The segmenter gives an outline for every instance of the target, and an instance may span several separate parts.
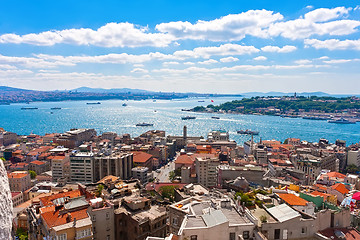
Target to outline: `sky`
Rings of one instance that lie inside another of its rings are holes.
[[[257,91],[308,92],[321,91],[336,94],[360,94],[360,5],[359,1],[341,0],[290,1],[274,0],[245,1],[241,0],[204,1],[128,0],[81,1],[65,0],[60,1],[38,0],[6,1],[2,0],[0,11],[0,85],[38,90],[68,90],[84,86],[104,88],[134,88],[156,91],[214,93],[240,93]]]

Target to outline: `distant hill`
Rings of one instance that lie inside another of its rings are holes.
[[[151,91],[143,90],[139,89],[123,88],[118,88],[108,89],[98,88],[80,87],[81,88],[77,88],[70,91],[74,92],[78,92],[97,93],[137,93],[135,94],[144,93],[154,93]]]
[[[352,96],[352,94],[330,94],[323,92],[296,92],[297,96],[302,96],[306,97],[310,96],[327,97],[345,97]],[[294,92],[289,93],[281,92],[265,92],[267,93],[261,92],[248,92],[242,94],[246,97],[265,96],[293,96],[294,94]]]
[[[19,92],[23,92],[27,91],[28,92],[33,90],[28,90],[24,89],[16,88],[4,86],[0,86],[0,92],[14,92],[18,91]]]

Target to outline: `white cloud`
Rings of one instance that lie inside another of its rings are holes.
[[[201,61],[203,62],[199,62],[197,63],[207,65],[217,63],[219,62],[213,59],[208,59],[210,60]]]
[[[345,63],[349,62],[360,61],[360,59],[334,59],[330,60],[324,61],[324,63],[333,64]]]
[[[224,44],[217,47],[199,47],[192,50],[185,50],[177,51],[172,54],[176,57],[183,58],[209,58],[216,55],[222,56],[231,55],[242,55],[255,53],[260,51],[259,50],[253,46],[246,46],[235,44]]]
[[[144,66],[144,64],[138,63],[137,64],[133,64],[134,67],[137,68],[143,68]]]
[[[231,57],[221,58],[220,61],[221,62],[225,63],[230,62],[234,62],[240,60],[237,58],[233,57],[229,56]]]
[[[193,62],[185,62],[182,64],[187,65],[195,65],[195,63]]]
[[[305,64],[309,64],[313,62],[312,61],[307,59],[302,59],[300,60],[296,60],[295,63],[301,65]]]
[[[287,45],[285,46],[281,47],[283,48],[276,46],[266,46],[261,48],[262,51],[266,52],[270,52],[285,53],[292,52],[296,50],[297,48],[294,46]]]
[[[131,73],[148,73],[149,71],[145,69],[141,68],[133,68],[135,69],[131,70]]]
[[[309,39],[305,39],[304,42],[307,47],[311,46],[315,48],[316,49],[320,49],[339,50],[360,50],[360,39],[356,40],[347,40],[331,39],[325,40]]]
[[[330,58],[327,56],[323,56],[316,59],[319,60],[325,60]]]
[[[323,8],[316,9],[312,11],[297,19],[282,22],[278,22],[274,23],[269,26],[268,31],[269,36],[280,36],[294,40],[299,39],[307,38],[313,35],[346,35],[351,34],[357,31],[356,27],[360,26],[360,21],[343,19],[337,19],[346,15],[347,15],[350,9],[343,7],[339,7],[331,9]]]
[[[179,62],[176,62],[173,61],[169,62],[163,62],[163,65],[179,65]]]
[[[167,33],[178,39],[191,39],[198,40],[221,41],[237,41],[243,39],[246,35],[250,35],[258,37],[265,37],[264,29],[268,27],[272,23],[283,19],[283,16],[279,13],[274,13],[273,11],[261,10],[249,10],[249,11],[236,14],[231,14],[214,20],[208,21],[199,20],[194,24],[187,22],[178,21],[176,22],[163,23],[156,25],[156,30],[157,30],[163,33]]]
[[[305,9],[311,9],[315,8],[311,5],[309,5],[305,7],[307,8]]]
[[[253,60],[260,61],[268,60],[267,59],[267,57],[263,56],[260,56],[253,58]]]
[[[50,46],[61,43],[77,45],[91,45],[105,47],[130,47],[149,46],[162,47],[167,46],[174,40],[173,37],[167,34],[159,33],[150,33],[148,28],[139,26],[129,23],[108,23],[96,30],[94,30],[87,28],[71,29],[42,32],[38,34],[34,33],[22,35],[10,34],[4,34],[0,36],[0,43],[9,43],[22,44],[20,43],[42,46]]]

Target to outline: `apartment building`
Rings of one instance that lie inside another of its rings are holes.
[[[72,130],[66,132],[60,135],[56,141],[58,144],[66,147],[73,148],[79,146],[84,142],[89,141],[95,137],[97,133],[94,129],[70,129]]]
[[[126,152],[122,153],[113,153],[109,155],[97,155],[94,159],[94,177],[95,181],[98,181],[106,176],[111,175],[118,177],[124,180],[131,178],[132,175],[131,170],[133,167],[133,154]]]
[[[60,155],[58,156],[54,156],[52,159],[52,163],[51,167],[52,173],[52,177],[55,182],[62,178],[66,178],[66,181],[70,180],[70,173],[69,168],[70,167],[66,167],[67,165],[69,166],[70,160],[69,156],[67,155]]]
[[[114,240],[115,236],[114,205],[107,201],[100,198],[91,199],[89,208],[87,210],[92,222],[92,226],[93,238],[95,240],[103,240],[101,239],[110,240]]]
[[[24,171],[16,171],[9,174],[8,175],[10,190],[13,192],[22,192],[30,188],[31,186],[31,180],[30,175],[28,172]]]
[[[148,181],[148,168],[146,167],[136,167],[132,169],[132,174],[133,178],[138,179],[142,184],[146,184]]]
[[[12,132],[5,131],[1,131],[3,132],[0,132],[0,145],[7,146],[11,144],[15,144],[17,141],[17,134]]]
[[[220,162],[218,158],[197,157],[196,157],[195,162],[196,166],[195,167],[197,176],[197,180],[198,182],[206,187],[215,187],[217,183],[216,170],[217,166],[221,163]]]
[[[72,182],[89,183],[96,182],[94,171],[94,154],[90,152],[80,152],[74,154],[70,156],[70,174],[71,180]]]

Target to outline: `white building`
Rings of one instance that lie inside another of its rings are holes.
[[[148,169],[147,167],[143,167],[139,166],[139,167],[132,168],[132,174],[133,178],[140,180],[140,181],[142,184],[146,184],[148,181]]]
[[[355,151],[353,150],[349,151],[348,152],[347,161],[347,165],[349,165],[353,164],[357,166],[358,168],[360,165],[360,150]]]
[[[94,155],[93,153],[85,152],[81,152],[70,156],[70,161],[71,181],[73,182],[90,183],[95,182],[94,169]]]
[[[219,164],[219,159],[215,158],[204,158],[198,157],[195,159],[196,167],[195,165],[197,177],[198,184],[199,183],[207,187],[215,187],[217,182],[216,169]]]
[[[192,240],[229,240],[248,239],[252,238],[255,226],[245,215],[236,210],[236,207],[232,204],[230,200],[222,199],[217,199],[210,197],[205,197],[200,199],[194,198],[189,198],[172,205],[169,207],[170,225],[170,232],[178,236],[178,240],[183,240],[187,239]]]

